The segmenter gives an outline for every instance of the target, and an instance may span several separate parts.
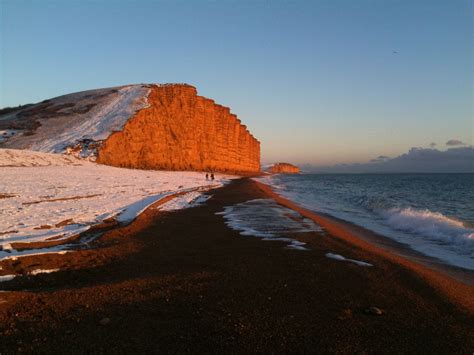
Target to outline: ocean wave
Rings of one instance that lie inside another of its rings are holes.
[[[386,198],[381,196],[353,196],[348,198],[349,202],[350,202],[362,207],[371,212],[377,212],[389,209],[395,207],[393,202]]]
[[[427,209],[420,210],[410,207],[405,208],[391,208],[381,213],[388,225],[394,229],[415,234],[420,235],[426,238],[446,244],[469,247],[465,252],[472,252],[474,249],[474,230],[465,226],[463,222],[444,215],[438,212],[434,212]]]
[[[469,227],[463,222],[452,217],[447,216],[439,212],[435,212],[428,209],[420,209],[412,207],[399,207],[396,202],[384,196],[353,196],[349,201],[382,218],[386,225],[395,230],[405,232],[413,235],[418,235],[441,244],[463,246],[469,246],[467,253],[474,251],[474,229]]]
[[[406,175],[306,175],[292,176],[276,175],[257,180],[271,186],[276,192],[310,210],[325,213],[356,224],[397,241],[421,253],[435,258],[445,263],[474,271],[474,210],[471,202],[474,197],[473,181],[474,175]]]

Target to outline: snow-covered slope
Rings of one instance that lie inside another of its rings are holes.
[[[77,156],[95,158],[95,148],[113,132],[121,130],[125,124],[133,115],[137,111],[148,106],[147,99],[150,89],[150,85],[129,85],[118,87],[85,91],[62,96],[33,105],[27,107],[23,109],[0,116],[0,133],[3,132],[0,147],[10,148],[27,149],[44,152],[59,153],[69,152]]]
[[[185,193],[174,203],[168,203],[164,208],[168,210],[194,205],[196,200],[203,201],[202,192],[225,183],[230,176],[216,175],[216,181],[207,181],[202,173],[192,172],[150,171],[117,168],[78,160],[74,158],[60,155],[18,150],[0,149],[0,259],[16,256],[67,250],[67,245],[51,248],[14,251],[14,243],[44,242],[50,240],[64,240],[112,217],[124,222],[132,220],[148,206],[161,199],[179,192]]]
[[[0,168],[5,167],[28,167],[51,166],[80,166],[90,164],[89,162],[72,156],[61,154],[52,154],[26,150],[8,149],[0,149]]]

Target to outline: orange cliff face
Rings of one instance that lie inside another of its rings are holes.
[[[298,167],[288,163],[276,163],[269,168],[269,172],[274,173],[282,173],[293,174],[297,174],[301,171]]]
[[[107,138],[99,149],[97,162],[114,166],[147,169],[212,171],[245,174],[252,174],[260,171],[260,142],[255,139],[235,115],[230,113],[229,108],[218,105],[212,100],[197,95],[196,88],[183,84],[171,84],[160,86],[152,85],[148,98],[149,107],[140,110],[125,125],[122,131],[115,132]]]

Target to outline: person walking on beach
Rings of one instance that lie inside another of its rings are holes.
[[[213,173],[211,173],[211,181],[214,181],[215,178]]]
[[[205,177],[206,175],[206,180],[209,180],[209,175],[207,172],[206,174]]]

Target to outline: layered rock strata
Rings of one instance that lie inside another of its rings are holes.
[[[231,113],[229,108],[216,104],[213,100],[198,96],[195,88],[185,84],[152,85],[148,97],[148,107],[140,110],[125,124],[122,130],[111,134],[102,144],[98,151],[97,162],[104,164],[122,167],[149,169],[215,171],[245,174],[257,173],[260,169],[260,142],[252,136],[248,130],[235,115]]]

